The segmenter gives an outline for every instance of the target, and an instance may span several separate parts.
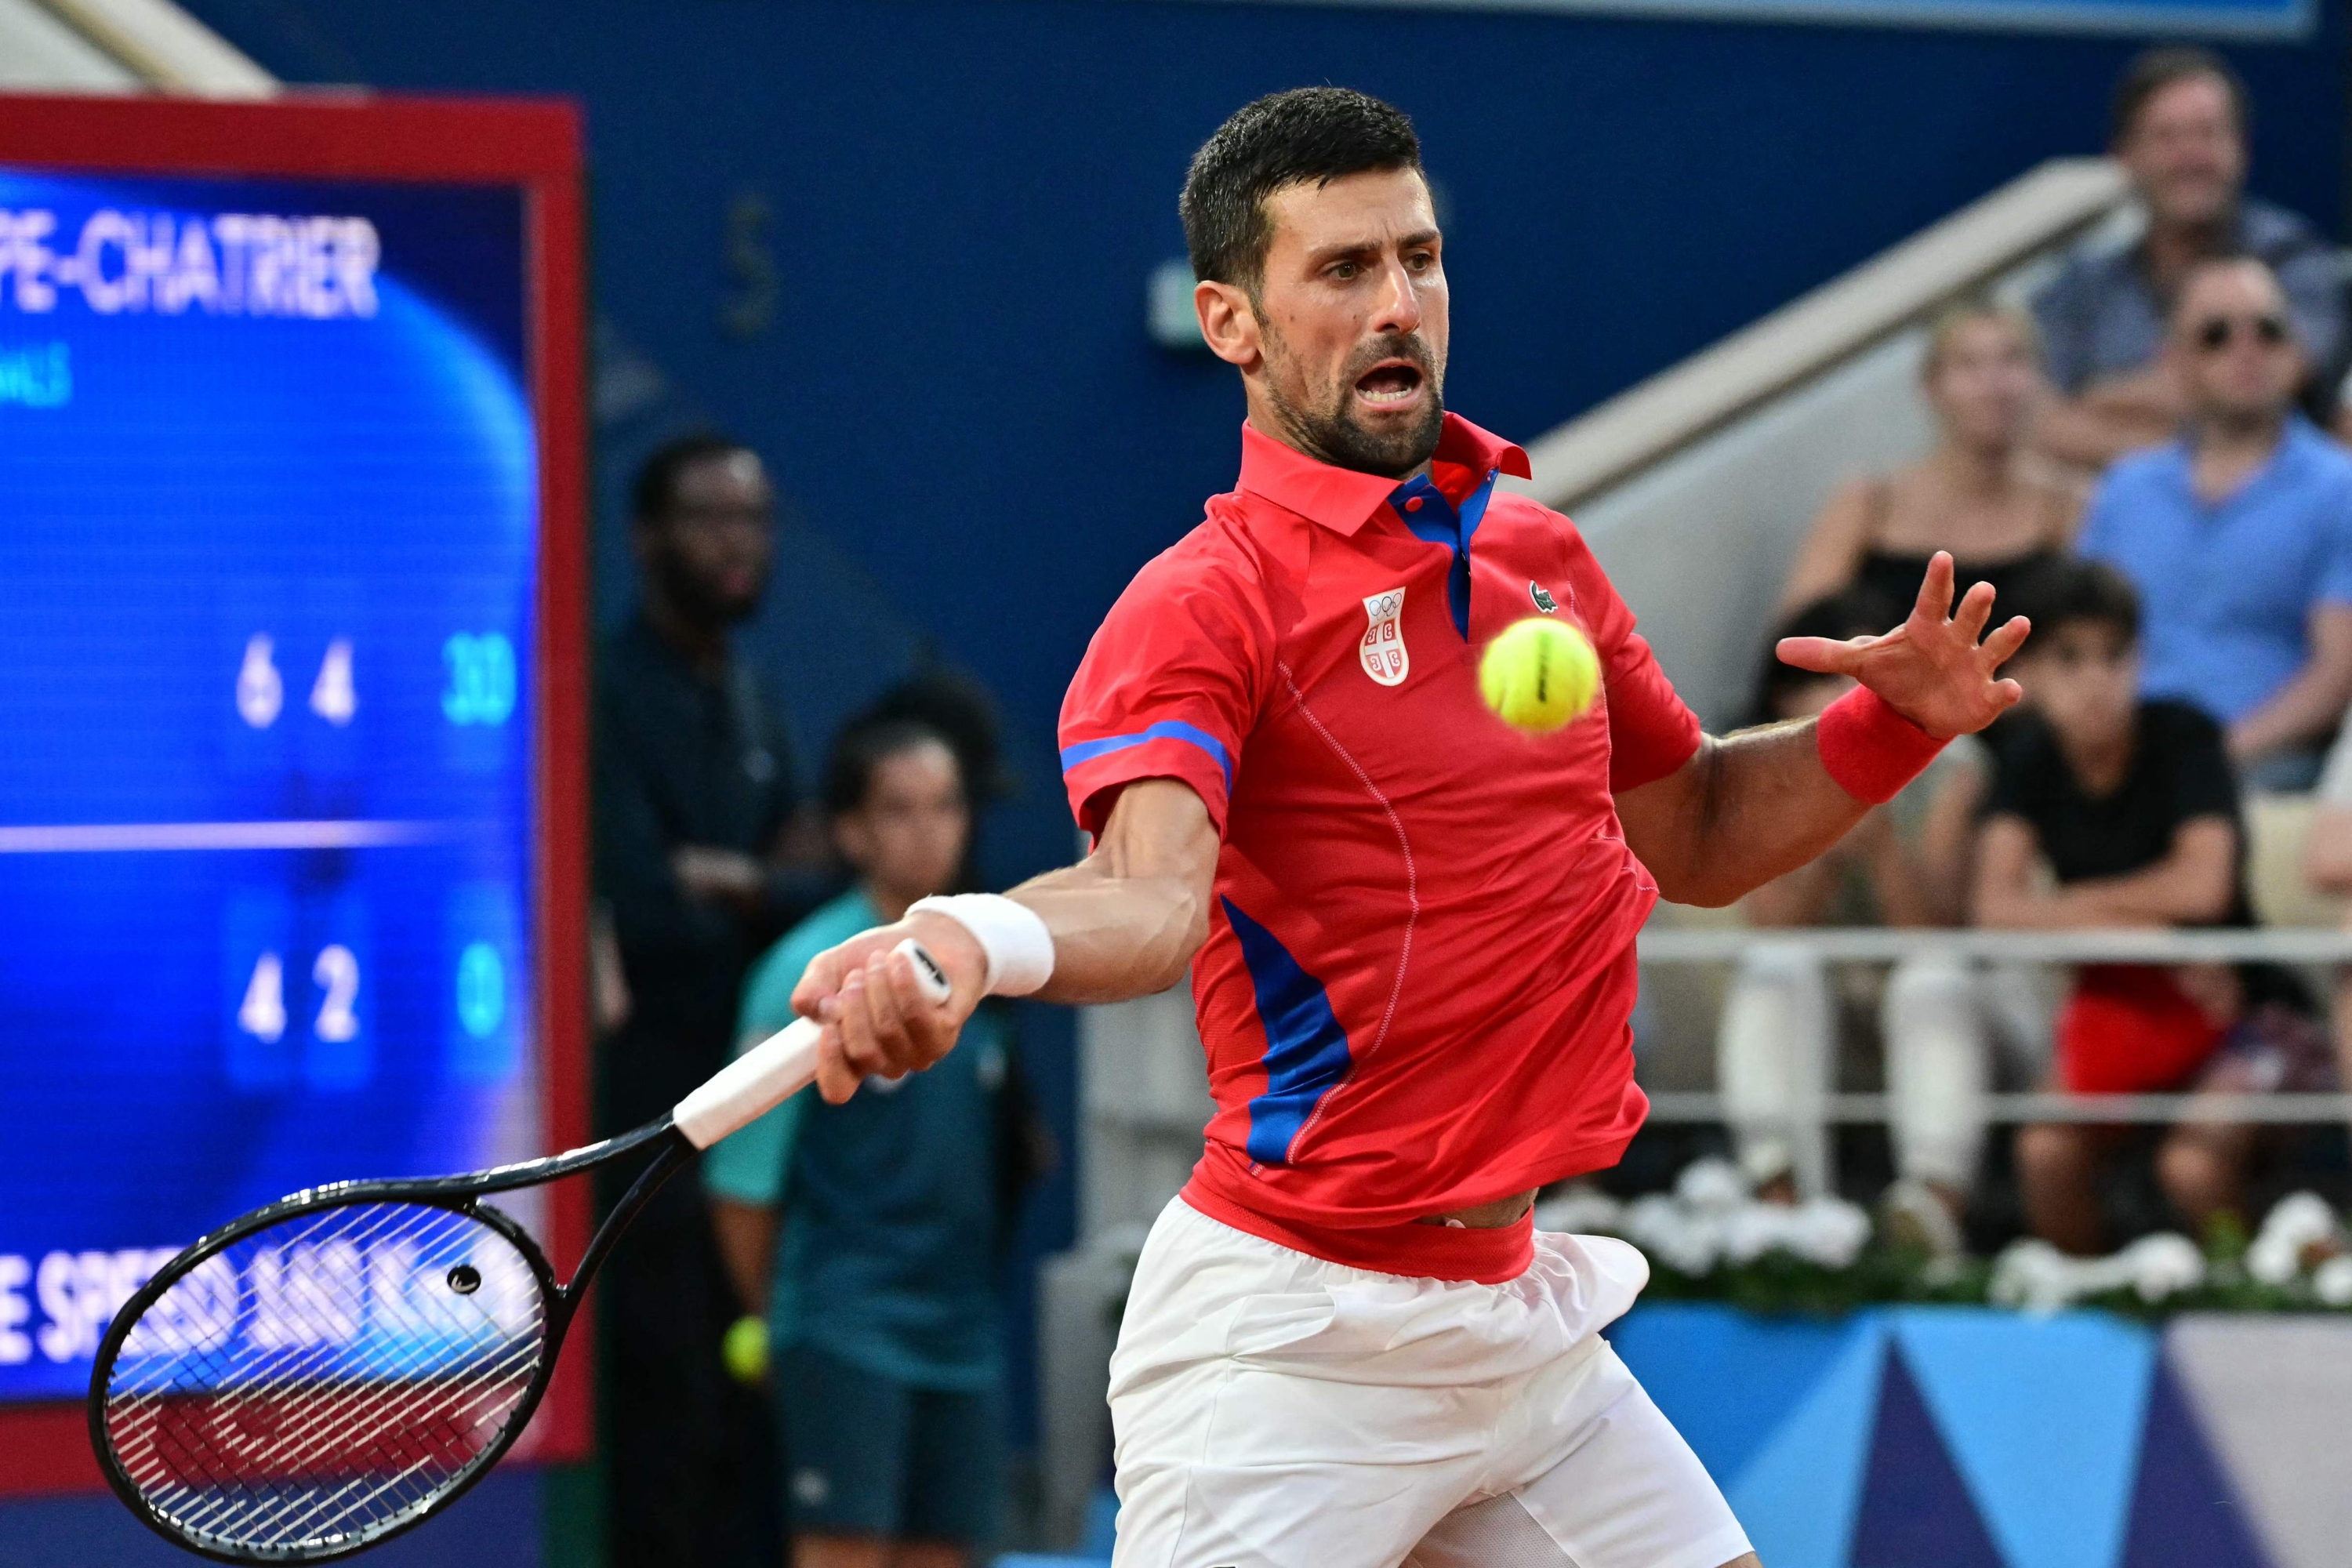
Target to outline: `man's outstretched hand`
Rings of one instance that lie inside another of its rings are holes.
[[[1919,727],[1939,739],[1979,731],[2023,697],[2016,680],[1998,678],[1995,672],[2021,647],[2031,628],[2025,617],[2012,617],[1989,637],[1982,636],[1993,608],[1994,589],[1979,582],[1952,611],[1955,563],[1948,552],[1934,554],[1914,607],[1905,623],[1885,635],[1839,640],[1819,637],[1785,637],[1775,649],[1783,663],[1815,672],[1853,677]]]

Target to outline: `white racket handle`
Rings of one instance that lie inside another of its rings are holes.
[[[671,1120],[697,1149],[706,1149],[751,1121],[815,1080],[821,1027],[815,1021],[803,1017],[743,1053],[676,1105]],[[944,972],[932,954],[911,938],[892,950],[910,958],[921,994],[934,1005],[945,1004],[951,991]]]

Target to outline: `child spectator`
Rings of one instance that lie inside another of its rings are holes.
[[[2168,699],[2139,699],[2139,604],[2129,584],[2109,567],[2080,561],[2054,566],[2022,595],[2036,629],[2015,669],[2033,698],[1999,749],[1975,869],[1975,915],[1984,927],[2055,930],[2248,925],[2238,798],[2219,725],[2196,708]],[[2296,1010],[2297,990],[2284,975],[2258,967],[2095,965],[2079,968],[2055,1024],[2055,1087],[2083,1094],[2170,1091],[2198,1086],[2229,1093],[2332,1080],[2326,1038]],[[2095,1253],[2103,1241],[2100,1172],[2130,1133],[2103,1124],[2046,1123],[2022,1129],[2016,1154],[2029,1223],[2037,1235],[2069,1252]],[[2195,1230],[2238,1208],[2254,1143],[2250,1130],[2192,1119],[2170,1130],[2158,1152],[2158,1174],[2169,1201]]]
[[[740,1291],[766,1315],[782,1415],[797,1568],[958,1568],[993,1536],[1001,1489],[1000,1328],[993,1282],[1000,1212],[998,1100],[1011,1068],[1011,1037],[1003,1015],[986,1006],[965,1026],[959,1047],[929,1071],[868,1086],[846,1105],[827,1105],[807,1089],[711,1151],[705,1168],[722,1244]],[[828,769],[825,801],[840,851],[858,873],[857,885],[802,923],[759,963],[747,984],[740,1038],[750,1045],[792,1022],[791,992],[812,956],[860,931],[898,920],[915,900],[956,889],[972,821],[958,752],[938,730],[919,721],[867,716],[844,731]]]

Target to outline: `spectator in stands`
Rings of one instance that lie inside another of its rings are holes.
[[[956,1568],[993,1535],[1000,1491],[1000,1327],[992,1287],[1000,1213],[1000,1101],[1007,1086],[1013,1045],[1003,1015],[987,1006],[968,1024],[958,1048],[929,1071],[879,1084],[836,1107],[807,1089],[713,1150],[705,1169],[730,1266],[746,1300],[766,1305],[776,1383],[782,1388],[797,1568]],[[972,824],[958,752],[938,729],[914,720],[866,717],[844,731],[827,772],[826,802],[841,853],[857,868],[857,886],[813,915],[761,960],[747,988],[740,1033],[746,1045],[783,1027],[794,1017],[790,996],[811,956],[857,931],[900,919],[914,900],[956,889]]]
[[[2304,355],[2293,390],[2311,390],[2314,415],[2326,421],[2346,342],[2344,279],[2335,249],[2305,219],[2246,195],[2248,101],[2243,83],[2221,58],[2202,48],[2167,46],[2144,53],[2128,67],[2113,97],[2110,146],[2129,174],[2146,211],[2146,230],[2127,247],[2074,258],[2035,303],[2050,347],[2051,374],[2064,400],[2051,407],[2037,430],[2037,443],[2053,456],[2095,472],[2132,449],[2169,439],[2193,405],[2177,358],[2165,353],[2167,322],[2189,272],[2218,256],[2246,255],[2263,261],[2279,279]]]
[[[1873,811],[1841,842],[1816,860],[1757,889],[1741,905],[1748,922],[1764,929],[1885,924],[1906,928],[1955,924],[1965,910],[1968,852],[1986,763],[1972,736],[1954,744],[1895,800]],[[1827,1089],[1834,1075],[1839,1000],[1823,963],[1801,943],[1761,942],[1747,950],[1727,997],[1717,1035],[1717,1080],[1727,1103],[1740,1168],[1754,1190],[1769,1199],[1794,1199],[1794,1091],[1801,1081]],[[1816,715],[1853,683],[1780,663],[1768,646],[1755,709],[1761,722],[1787,722]],[[1872,595],[1852,591],[1801,610],[1782,624],[1773,637],[1847,637],[1882,633],[1900,614]],[[1901,994],[1906,982],[1899,971],[1889,994]]]
[[[2000,746],[1975,867],[1975,913],[1983,927],[2046,931],[2252,924],[2242,878],[2242,837],[2237,795],[2220,727],[2199,709],[2171,699],[2138,697],[2140,604],[2125,579],[2099,563],[2064,563],[2026,586],[2022,607],[2036,627],[2015,673],[2035,696]],[[2079,968],[2054,1025],[2056,1087],[2084,1094],[2174,1091],[2198,1085],[2228,1093],[2334,1081],[2325,1037],[2298,1009],[2299,991],[2285,976],[2257,967],[2093,965]],[[2043,1123],[2021,1129],[2016,1152],[2031,1227],[2058,1247],[2086,1255],[2102,1249],[2099,1173],[2130,1131],[2109,1124]],[[2238,1208],[2253,1140],[2244,1128],[2189,1120],[2164,1137],[2157,1171],[2168,1199],[2195,1230]]]
[[[2316,778],[2325,742],[2352,698],[2352,459],[2294,410],[2292,397],[2302,362],[2286,299],[2267,266],[2249,257],[2200,262],[2183,280],[2174,306],[2168,357],[2189,413],[2184,438],[2118,461],[2096,491],[2079,545],[2083,554],[2111,563],[2131,580],[2147,609],[2146,692],[2194,703],[2226,726],[2228,752],[2252,786],[2276,790],[2307,790]]]
[[[779,855],[795,799],[782,725],[730,645],[730,629],[755,610],[771,573],[772,488],[758,457],[730,439],[697,436],[663,447],[644,463],[635,485],[634,542],[645,578],[639,611],[598,650],[593,752],[596,881],[620,955],[627,1016],[600,1044],[596,1112],[603,1131],[624,1130],[661,1113],[724,1062],[733,1037],[738,988],[749,959],[814,901]],[[772,1543],[759,1542],[768,1422],[755,1397],[724,1377],[719,1340],[737,1311],[698,1187],[680,1181],[666,1186],[613,1255],[598,1289],[608,1376],[604,1410],[611,1511],[610,1562],[618,1568],[772,1561]]]
[[[1957,595],[1983,580],[1994,584],[1998,603],[2005,607],[2016,578],[2068,546],[2081,509],[2075,495],[2033,474],[2025,437],[2047,395],[2039,331],[2025,312],[1979,299],[1953,307],[1934,324],[1921,368],[1922,387],[1939,430],[1938,443],[1925,458],[1895,472],[1843,484],[1831,496],[1803,545],[1781,595],[1784,614],[1856,587],[1898,608],[1912,603],[1936,550],[1955,554]]]

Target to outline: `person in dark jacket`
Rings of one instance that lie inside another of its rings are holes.
[[[759,457],[731,440],[697,436],[667,446],[644,463],[634,491],[634,542],[645,579],[641,606],[598,650],[593,767],[596,889],[610,915],[629,1001],[626,1017],[599,1043],[596,1088],[599,1132],[619,1131],[660,1114],[728,1059],[742,978],[750,960],[817,901],[809,875],[792,868],[785,852],[796,803],[783,725],[730,644],[730,629],[756,610],[772,571],[773,489]],[[604,1407],[613,1568],[772,1563],[778,1548],[758,1521],[767,1508],[766,1416],[754,1395],[724,1376],[719,1341],[740,1309],[726,1279],[698,1183],[677,1181],[665,1188],[610,1259],[600,1286],[607,1376]]]

